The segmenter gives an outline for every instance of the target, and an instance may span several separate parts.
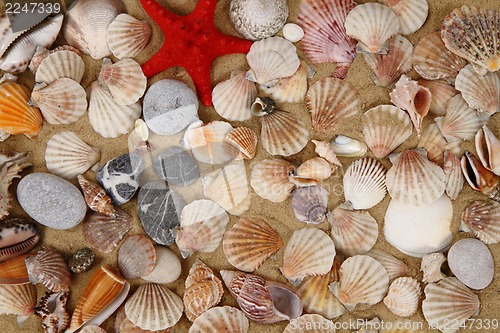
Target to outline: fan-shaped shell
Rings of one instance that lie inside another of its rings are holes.
[[[129,58],[133,58],[140,54],[140,53],[146,46],[151,38],[152,30],[150,25],[145,21],[141,21],[128,14],[119,14],[108,27],[106,37],[109,49],[114,56],[119,59]]]
[[[340,79],[330,78],[325,78],[318,81],[310,87],[306,95],[307,107],[311,115],[313,128],[320,132],[327,132],[335,129],[340,121],[350,117],[355,116],[358,112],[358,107],[359,101],[357,91],[353,86],[346,81]]]
[[[463,187],[465,181],[463,175],[461,171],[461,166],[460,159],[451,152],[447,150],[444,155],[444,164],[443,169],[445,176],[445,183],[446,187],[445,190],[448,196],[453,200],[457,198]]]
[[[185,206],[181,212],[180,225],[176,235],[176,242],[181,252],[184,259],[196,251],[201,252],[213,252],[219,246],[229,221],[229,216],[221,207],[211,200],[202,199],[193,202]]]
[[[34,309],[37,299],[36,287],[28,282],[24,284],[18,284],[14,285],[4,284],[0,284],[0,315],[16,315],[21,322],[34,313]]]
[[[391,153],[409,137],[412,133],[412,127],[410,117],[403,111],[397,107],[390,105],[379,105],[369,110],[364,114],[365,124],[363,131],[366,143],[376,158],[382,159]]]
[[[428,160],[423,150],[406,150],[400,153],[396,156],[392,166],[387,173],[386,178],[387,189],[390,195],[394,200],[407,205],[420,206],[424,206],[434,202],[440,198],[445,190],[445,176],[443,170],[437,165]]]
[[[198,121],[189,126],[185,133],[183,140],[185,147],[191,149],[194,157],[199,162],[211,164],[221,164],[226,163],[235,157],[231,152],[226,151],[226,147],[224,140],[226,136],[233,128],[229,123],[222,121],[213,121],[205,125],[200,121]]]
[[[438,116],[442,116],[446,114],[446,110],[448,102],[451,98],[459,93],[454,86],[450,84],[443,80],[431,80],[419,79],[418,82],[419,85],[427,88],[431,93],[432,99],[429,111],[434,114]]]
[[[461,216],[461,222],[460,229],[463,231],[472,231],[475,235],[477,237],[486,244],[492,244],[500,242],[500,204],[493,201],[484,202],[486,201],[475,201],[467,207],[463,212]]]
[[[35,75],[40,64],[48,55],[62,50],[66,50],[74,52],[79,55],[81,56],[81,54],[80,50],[68,45],[64,45],[56,47],[55,48],[51,50],[47,50],[46,48],[42,46],[38,46],[30,62],[29,67],[30,71]]]
[[[399,19],[399,33],[406,35],[413,33],[422,27],[427,18],[428,12],[428,5],[427,0],[401,0],[397,1],[391,0],[379,0],[379,2],[387,6],[392,9]]]
[[[252,169],[250,183],[256,194],[265,199],[275,202],[282,202],[288,197],[295,186],[289,180],[289,174],[296,169],[294,165],[285,160],[277,158],[263,160],[255,164]]]
[[[382,250],[373,248],[365,254],[377,260],[386,270],[388,274],[390,280],[407,275],[409,271],[408,266],[401,260],[386,252]]]
[[[359,41],[357,48],[357,52],[379,53],[383,54],[387,53],[387,46],[386,42],[392,37],[397,34],[400,28],[399,20],[396,14],[389,8],[383,5],[376,3],[368,3],[357,6],[348,13],[345,22],[346,33],[353,38]]]
[[[92,213],[84,220],[83,224],[85,240],[89,243],[92,248],[102,253],[110,253],[116,248],[121,240],[128,232],[132,226],[133,218],[121,209],[115,208],[115,216],[109,216],[98,213]]]
[[[251,107],[257,96],[257,89],[255,85],[252,81],[247,80],[245,72],[234,72],[228,80],[222,81],[215,86],[212,93],[212,99],[215,110],[219,115],[225,119],[232,121],[242,121],[250,119],[252,115],[251,111]]]
[[[156,260],[156,252],[152,242],[145,236],[141,235],[132,235],[127,237],[121,246],[118,252],[118,267],[125,278],[137,278],[145,276],[152,272],[155,266]]]
[[[412,315],[417,311],[421,290],[419,283],[416,279],[409,277],[400,277],[393,281],[390,285],[387,296],[382,300],[391,312],[401,317],[408,317]]]
[[[295,189],[292,193],[292,208],[298,221],[307,223],[316,224],[322,223],[326,217],[329,192],[320,186],[308,186],[306,187],[302,187]]]
[[[236,308],[225,306],[223,307],[215,307],[207,311],[198,317],[193,323],[189,330],[189,333],[219,333],[223,332],[238,333],[247,333],[249,328],[249,322],[243,312]]]
[[[173,326],[178,322],[182,315],[183,311],[183,303],[181,298],[171,291],[159,284],[147,283],[140,286],[134,294],[129,298],[125,304],[125,309],[126,317],[135,325],[144,330],[156,331],[168,328]]]
[[[357,211],[341,206],[328,213],[328,220],[331,225],[331,234],[337,251],[347,256],[351,256],[365,253],[373,247],[378,237],[378,225],[376,220],[372,217],[368,211]]]
[[[237,127],[229,132],[224,139],[224,141],[226,144],[226,151],[229,151],[231,155],[237,156],[246,159],[251,159],[255,156],[258,139],[257,135],[252,129],[245,127]]]
[[[83,175],[78,175],[77,177],[79,184],[82,189],[84,196],[85,200],[87,204],[91,210],[105,214],[111,216],[115,214],[115,210],[112,204],[111,199],[106,193],[104,189],[98,184],[90,181],[86,179]]]
[[[433,162],[441,166],[444,164],[444,152],[456,143],[460,143],[460,141],[458,140],[448,143],[443,136],[436,123],[432,123],[425,128],[419,140],[418,147],[424,148],[426,150],[428,159]]]
[[[292,321],[287,325],[283,333],[299,333],[304,332],[304,328],[311,333],[335,333],[335,326],[333,322],[317,314],[306,314]]]
[[[49,54],[46,58],[42,60],[36,72],[35,81],[39,83],[41,82],[49,84],[54,81],[60,78],[68,78],[80,83],[83,77],[85,70],[85,65],[81,57],[78,53],[68,50],[62,50]]]
[[[280,103],[295,103],[303,101],[307,91],[308,86],[307,83],[307,79],[314,75],[313,71],[306,62],[302,60],[297,71],[291,76],[279,79],[277,83],[271,86],[261,85],[259,87],[262,92],[271,96],[275,100]]]
[[[53,136],[47,143],[47,147],[45,153],[45,159],[48,171],[65,178],[70,179],[84,173],[100,160],[100,150],[90,146],[78,137],[76,133],[68,131],[64,131]]]
[[[426,297],[422,304],[422,310],[425,318],[430,325],[439,329],[441,332],[448,333],[456,332],[460,326],[465,324],[470,317],[479,313],[480,302],[478,296],[474,293],[455,277],[448,277],[437,283],[429,283],[426,287],[424,291]]]
[[[135,121],[140,117],[142,108],[139,102],[126,106],[118,105],[114,100],[110,93],[105,90],[96,81],[91,84],[91,91],[88,116],[91,126],[97,133],[106,138],[115,138],[121,135],[129,133],[134,127]]]
[[[26,258],[26,265],[29,277],[31,283],[41,283],[51,291],[56,292],[68,290],[71,282],[71,276],[65,260],[61,253],[52,247],[48,246],[45,246],[34,255]]]
[[[352,310],[356,305],[361,303],[373,305],[381,301],[386,294],[389,286],[389,280],[387,272],[379,262],[369,256],[363,255],[356,255],[345,260],[340,267],[339,277],[339,281],[330,284],[330,289],[333,293],[346,308]]]
[[[263,218],[243,217],[238,220],[231,229],[225,233],[223,241],[223,250],[229,263],[238,269],[247,272],[252,272],[258,269],[264,262],[268,258],[278,251],[282,245],[282,240],[278,233],[270,227],[268,223]]]
[[[479,158],[484,167],[493,172],[497,175],[500,175],[500,139],[495,136],[495,135],[488,126],[484,125],[477,133],[475,137],[475,141],[476,151]]]
[[[385,176],[386,170],[380,162],[371,158],[363,158],[353,162],[346,171],[343,179],[343,183],[345,200],[351,203],[354,209],[368,209],[378,204],[385,196],[387,192]]]
[[[325,232],[315,228],[302,228],[294,232],[290,238],[284,251],[283,266],[279,269],[282,273],[292,284],[296,285],[300,284],[305,277],[321,275],[328,273],[332,267],[334,258],[336,253],[333,241]]]

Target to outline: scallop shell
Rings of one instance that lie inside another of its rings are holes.
[[[128,58],[123,59],[113,64],[110,59],[104,58],[102,66],[99,75],[98,82],[109,91],[115,103],[119,105],[130,105],[136,103],[144,94],[146,90],[147,79],[138,63],[132,59]]]
[[[245,72],[233,72],[230,79],[218,83],[214,88],[212,94],[212,99],[215,111],[223,118],[232,121],[243,121],[248,120],[252,117],[251,108],[252,104],[257,96],[257,89],[255,85],[252,81],[247,80]]]
[[[373,248],[365,254],[377,260],[386,270],[388,274],[390,280],[407,275],[409,271],[408,266],[401,260],[386,252],[382,250]]]
[[[295,103],[303,101],[307,91],[307,79],[311,76],[310,69],[307,63],[302,60],[298,69],[293,75],[278,80],[278,82],[272,86],[260,85],[259,87],[262,92],[271,96],[275,100],[280,103]]]
[[[272,158],[261,161],[253,165],[250,181],[250,183],[256,194],[265,199],[275,202],[283,202],[289,196],[295,186],[289,180],[289,174],[296,169],[294,165],[285,160],[277,158]]]
[[[0,315],[14,315],[18,317],[18,322],[21,323],[25,321],[29,316],[33,314],[37,299],[36,287],[31,284],[27,283],[25,284],[10,285],[2,284],[0,286]]]
[[[295,231],[290,238],[284,251],[283,264],[280,270],[285,277],[294,285],[300,284],[305,277],[322,275],[328,273],[332,267],[335,254],[335,248],[332,239],[324,232],[315,228],[303,228]]]
[[[315,224],[321,223],[325,220],[327,211],[328,200],[329,192],[320,186],[309,186],[307,187],[302,187],[295,189],[292,193],[292,208],[295,214],[296,219],[300,222]]]
[[[229,132],[224,139],[224,141],[226,144],[226,151],[229,150],[231,155],[243,157],[241,158],[245,159],[251,159],[255,156],[258,139],[257,135],[252,129],[245,127],[237,127]]]
[[[85,65],[81,57],[78,53],[68,50],[62,50],[49,54],[46,58],[42,60],[36,72],[35,81],[39,83],[43,82],[49,84],[60,78],[68,78],[80,83],[83,77],[85,70]]]
[[[363,255],[356,255],[345,260],[340,267],[339,277],[339,281],[330,284],[330,289],[343,305],[349,310],[353,310],[360,303],[373,305],[381,301],[387,293],[389,285],[389,280],[387,272],[379,262],[369,256]]]
[[[300,61],[296,53],[296,47],[290,42],[281,37],[269,37],[253,43],[246,57],[249,65],[251,69],[245,74],[248,80],[261,84],[272,85],[276,80],[293,75],[300,66]]]
[[[68,131],[64,131],[53,136],[47,143],[47,147],[45,153],[45,159],[48,171],[65,178],[70,179],[84,173],[100,160],[100,150],[90,146],[78,137],[76,133]]]
[[[226,136],[233,128],[229,123],[222,121],[213,121],[205,125],[201,121],[197,121],[189,126],[184,135],[183,142],[185,147],[192,150],[192,153],[195,159],[200,162],[210,164],[221,164],[226,163],[233,159],[234,154],[230,154],[231,152],[226,151],[226,147],[224,140]]]
[[[32,163],[28,162],[28,158],[25,153],[18,153],[16,152],[13,156],[7,156],[0,153],[0,219],[8,215],[9,215],[9,211],[12,206],[12,195],[9,191],[9,188],[15,178],[21,178],[20,174],[23,169],[27,167],[32,166]],[[0,262],[2,259],[2,255],[0,255]]]
[[[249,328],[249,322],[242,311],[236,308],[226,306],[221,307],[215,307],[207,311],[198,317],[190,328],[188,333],[219,333],[223,332],[240,333],[247,333]]]
[[[31,60],[29,66],[30,71],[35,75],[41,62],[51,54],[62,50],[72,51],[81,56],[81,52],[77,49],[71,46],[67,45],[63,45],[55,48],[51,50],[47,50],[46,48],[42,46],[37,46],[36,51]]]
[[[399,32],[400,26],[398,16],[389,8],[383,5],[376,3],[368,3],[357,6],[348,13],[345,22],[345,28],[348,35],[359,41],[357,47],[358,52],[378,53],[383,54],[387,53],[387,41]]]
[[[41,298],[40,302],[35,309],[35,314],[42,319],[42,327],[45,333],[55,333],[62,332],[69,327],[70,321],[70,317],[67,311],[66,306],[69,294],[69,292],[61,292],[57,293],[47,292],[45,296]]]
[[[408,317],[417,312],[421,289],[419,283],[416,279],[409,277],[400,277],[393,281],[390,285],[387,296],[383,300],[384,303],[391,312],[401,317]]]
[[[25,86],[12,82],[6,82],[0,85],[0,129],[12,135],[23,134],[31,139],[35,139],[41,129],[43,121],[40,111],[37,107],[29,106],[28,103],[30,94],[28,90]]]
[[[108,27],[106,37],[107,42],[109,49],[114,56],[119,59],[130,58],[136,57],[147,46],[152,34],[152,29],[147,21],[141,21],[130,15],[126,14],[119,14]]]
[[[500,80],[496,73],[489,73],[482,76],[476,73],[472,65],[468,65],[458,72],[455,82],[455,86],[462,94],[463,98],[471,108],[478,110],[480,112],[484,112],[490,115],[500,111]]]
[[[115,138],[121,135],[129,133],[134,127],[135,121],[140,117],[142,107],[140,102],[126,106],[118,105],[114,100],[110,93],[105,90],[96,81],[91,84],[91,90],[88,116],[92,128],[99,134],[105,138]]]
[[[29,255],[28,254],[24,254],[8,260],[4,262],[0,263],[0,284],[23,284],[29,282],[28,272],[26,267],[25,260]]]
[[[426,283],[439,281],[446,277],[441,271],[441,268],[446,260],[446,257],[441,253],[433,253],[426,255],[422,258],[420,272],[422,270],[423,274],[422,282]]]
[[[379,0],[379,2],[387,6],[392,9],[399,19],[399,33],[402,34],[407,35],[415,32],[422,27],[427,18],[428,12],[428,5],[427,0],[401,0],[397,1],[391,0]]]
[[[173,328],[171,327],[164,330],[151,331],[149,330],[144,330],[133,324],[130,320],[125,317],[126,318],[122,321],[118,327],[115,326],[115,332],[120,333],[171,333],[173,332]],[[122,315],[125,316],[125,314]]]
[[[56,292],[68,290],[71,282],[71,276],[65,260],[61,253],[52,247],[48,246],[44,246],[34,255],[26,258],[26,266],[28,273],[30,282],[34,284],[37,283],[41,283],[51,291]]]
[[[181,318],[183,311],[183,303],[181,298],[171,291],[160,284],[147,283],[140,286],[133,295],[129,298],[125,304],[125,309],[126,317],[135,325],[144,330],[148,330],[155,331],[165,329],[174,326]]]
[[[185,206],[181,213],[180,222],[180,226],[177,232],[175,241],[178,246],[183,258],[185,258],[196,252],[210,253],[215,251],[219,245],[221,241],[229,221],[229,216],[221,207],[211,200],[197,200]]]
[[[475,137],[475,141],[476,151],[480,160],[484,167],[492,171],[497,175],[500,175],[500,139],[496,137],[489,127],[485,125],[478,131]]]
[[[437,165],[428,160],[422,150],[417,149],[415,150],[406,150],[396,155],[392,166],[387,173],[386,178],[386,183],[389,194],[394,200],[406,205],[423,206],[433,203],[441,197],[445,190],[445,176],[443,170]]]
[[[494,72],[500,69],[499,48],[499,43],[497,34],[491,34],[491,31],[497,31],[499,23],[498,17],[498,11],[474,7],[474,6],[463,5],[463,6],[452,11],[449,15],[445,17],[441,29],[441,36],[447,48],[452,52],[470,62],[478,74],[484,75],[488,72]]]
[[[115,216],[107,216],[103,214],[95,213],[91,214],[84,220],[83,225],[85,238],[92,248],[102,253],[110,253],[116,248],[121,240],[127,233],[131,229],[133,218],[125,212],[119,209],[115,208]]]
[[[365,143],[355,139],[342,135],[338,135],[331,141],[330,145],[334,153],[339,156],[344,157],[361,157],[367,152],[368,148]]]
[[[147,275],[153,271],[156,261],[156,252],[152,242],[145,236],[141,235],[131,235],[125,239],[118,252],[118,267],[123,276],[128,279],[140,278]]]
[[[314,143],[315,147],[315,152],[322,158],[333,165],[339,166],[343,166],[342,165],[336,154],[334,150],[328,142],[315,140],[310,140]]]
[[[359,101],[357,91],[353,86],[346,81],[333,78],[325,78],[318,81],[310,87],[306,95],[307,107],[311,115],[313,128],[317,131],[324,132],[335,130],[339,122],[347,118],[355,116],[358,112],[358,107]]]
[[[320,157],[315,157],[310,159],[303,162],[296,170],[291,176],[292,179],[300,181],[300,179],[310,180],[314,180],[318,182],[322,181],[329,178],[336,169],[336,166],[334,166],[329,162],[325,159]],[[326,142],[325,144],[329,146]]]
[[[265,261],[268,258],[277,252],[282,247],[282,240],[278,233],[270,227],[268,223],[263,218],[246,217],[242,217],[225,234],[223,240],[223,247],[224,253],[229,263],[241,271],[252,272],[258,269]]]
[[[419,79],[418,82],[419,85],[427,88],[431,93],[432,99],[429,111],[435,115],[439,116],[443,116],[446,114],[446,110],[448,102],[451,98],[459,93],[454,86],[450,84],[443,80],[431,80]]]
[[[102,187],[98,184],[90,181],[86,179],[83,175],[78,175],[77,177],[79,184],[82,189],[87,204],[91,210],[110,216],[115,215],[115,210],[112,204],[111,199],[106,193]]]
[[[451,52],[446,48],[439,32],[431,32],[420,39],[413,52],[413,65],[416,72],[424,78],[430,80],[445,79],[453,82],[461,69],[467,65],[467,61]]]
[[[452,152],[446,150],[444,157],[444,165],[443,169],[445,176],[445,183],[446,187],[445,190],[448,196],[453,200],[457,198],[463,187],[465,181],[461,171],[461,166],[460,159],[455,156]]]
[[[216,277],[211,269],[201,261],[197,259],[191,268],[185,282],[185,290],[183,296],[186,317],[192,322],[205,312],[219,303],[224,293],[222,283],[220,279]]]
[[[332,321],[328,320],[320,315],[316,314],[306,314],[302,316],[289,323],[283,332],[284,333],[300,333],[305,332],[303,328],[308,327],[307,331],[311,333],[335,333],[335,325]]]
[[[443,136],[436,123],[432,123],[424,129],[419,141],[418,146],[426,150],[428,159],[433,162],[441,166],[444,165],[444,153],[452,144],[456,142],[460,142],[459,140],[448,143]]]
[[[371,158],[363,158],[353,162],[346,171],[343,180],[344,194],[346,201],[351,202],[353,209],[368,209],[373,207],[383,200],[387,192],[386,185],[386,170],[380,162]]]
[[[500,204],[493,201],[484,202],[486,201],[475,201],[467,207],[463,212],[461,216],[461,221],[460,230],[465,231],[472,231],[475,235],[478,238],[486,244],[494,244],[500,242]]]
[[[403,111],[397,107],[390,105],[379,105],[365,112],[364,117],[366,125],[362,128],[366,143],[376,158],[384,158],[391,153],[400,145],[408,139],[412,133],[412,127],[410,117]]]
[[[465,325],[467,321],[471,316],[479,314],[479,310],[480,304],[478,296],[475,294],[455,277],[448,277],[437,283],[429,283],[424,290],[426,298],[422,303],[422,310],[425,318],[430,325],[445,333],[452,333],[457,331],[461,325]]]
[[[368,211],[356,211],[349,207],[340,206],[328,213],[328,220],[331,225],[331,234],[337,251],[347,256],[350,256],[367,253],[374,245],[378,236],[378,225],[376,220],[372,217]]]

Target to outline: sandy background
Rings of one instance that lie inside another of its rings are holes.
[[[127,136],[106,140],[93,131],[85,114],[77,123],[64,126],[53,126],[45,123],[37,141],[31,141],[23,136],[12,137],[0,144],[0,148],[28,152],[34,167],[24,173],[46,171],[44,156],[46,141],[55,134],[64,130],[74,131],[91,145],[102,149],[101,164],[112,158],[127,152]],[[258,215],[266,218],[282,237],[285,245],[293,230],[304,226],[294,218],[289,199],[280,204],[274,204],[253,194],[251,209],[244,215]],[[382,103],[389,103],[389,89],[376,87],[369,78],[370,72],[362,57],[358,56],[351,67],[347,80],[357,88],[360,94],[362,112]],[[415,45],[422,36],[440,28],[444,16],[457,7],[465,3],[492,8],[500,9],[498,2],[483,0],[465,1],[443,0],[437,1],[429,0],[429,16],[425,24],[418,32],[406,37]],[[41,227],[42,239],[39,245],[48,244],[54,246],[68,257],[75,251],[87,245],[83,237],[83,229],[81,225],[70,230],[58,231]],[[214,253],[195,255],[182,262],[183,271],[179,281],[166,286],[181,296],[184,289],[184,280],[193,262],[198,257],[215,270],[231,269],[220,246]],[[488,288],[477,292],[481,302],[481,312],[477,319],[500,319],[499,293],[500,289],[500,277],[497,269],[494,281]],[[135,59],[142,64],[160,48],[164,39],[162,33],[142,9],[138,0],[124,0],[129,13],[139,18],[148,20],[153,25],[153,35],[148,47]],[[212,85],[228,78],[233,70],[248,70],[244,55],[228,55],[215,60],[212,66]],[[69,311],[73,310],[91,274],[98,265],[106,264],[116,266],[116,251],[108,255],[97,254],[92,271],[73,276],[69,306]],[[472,234],[458,233],[459,217],[466,206],[475,199],[486,199],[482,195],[473,192],[467,184],[454,205],[452,228],[455,241],[465,237],[472,237]],[[370,307],[359,306],[354,312],[343,315],[334,321],[346,321],[350,319],[379,317],[385,321],[395,322],[398,317],[389,312],[383,303]],[[42,332],[39,319],[33,316],[19,329],[14,317],[0,316],[0,331],[5,333],[22,332]],[[336,134],[344,134],[359,139],[363,139],[360,121],[349,121],[343,122],[336,132],[323,135],[314,132],[311,127],[311,139],[331,140]],[[385,250],[404,260],[410,268],[410,275],[421,281],[420,259],[408,257],[387,243],[381,234],[375,247]],[[217,27],[226,34],[238,36],[229,19],[229,0],[219,0],[215,16]],[[279,250],[276,260],[270,258],[256,273],[275,281],[286,282],[277,269],[281,266],[283,250]],[[341,173],[331,177],[324,185],[330,191],[329,208],[333,209],[343,201],[341,182]],[[197,0],[159,0],[161,4],[176,13],[186,15],[196,7]],[[176,78],[194,87],[188,74],[181,68],[172,68],[159,74],[150,80],[149,85],[163,78]],[[100,62],[84,56],[87,67],[82,85],[86,88],[96,79],[100,68]],[[279,108],[296,114],[310,126],[310,120],[304,103],[279,105]],[[282,332],[287,322],[271,325],[261,325],[251,322],[250,333]],[[137,205],[136,198],[122,207],[136,219],[130,234],[143,233],[142,227],[137,217]],[[383,231],[383,217],[389,201],[387,195],[385,200],[369,211],[379,223],[379,230]],[[313,143],[309,143],[302,153],[286,158],[297,165],[309,158],[315,156]],[[203,121],[222,120],[211,107],[200,106],[199,115]],[[318,72],[309,84],[328,75],[333,71],[334,65],[315,65]],[[289,0],[290,10],[289,23],[296,20],[300,0]],[[253,164],[269,156],[259,144],[257,156],[246,165],[249,173]],[[259,132],[260,126],[258,119],[254,118],[242,123],[232,122],[233,126],[247,126]],[[175,332],[187,332],[190,325],[184,316],[175,328]],[[496,134],[500,133],[500,116],[496,115],[488,124]],[[415,132],[399,150],[416,147],[417,141]],[[31,88],[33,84],[33,75],[25,72],[20,81]],[[488,245],[497,263],[500,256],[500,244]],[[235,301],[226,290],[221,305],[236,305]],[[9,216],[27,216],[17,204]],[[410,320],[426,323],[420,309]],[[113,316],[102,325],[109,332],[113,332]],[[341,158],[345,169],[353,161],[348,158]],[[329,226],[326,222],[318,227],[329,233]],[[132,280],[133,292],[142,280]],[[474,151],[471,143],[465,143],[463,147]],[[39,287],[39,298],[45,293],[44,287]],[[93,180],[95,174],[88,171],[87,176]],[[230,227],[238,218],[231,216]],[[427,117],[424,126],[430,123],[432,117]],[[11,188],[11,192],[15,193],[17,182]],[[60,37],[56,43],[63,44],[64,40]],[[193,191],[195,197],[199,196],[200,191]],[[391,164],[384,159],[384,163],[388,168]],[[171,249],[178,253],[177,247],[173,245]],[[357,119],[361,120],[361,112]],[[412,72],[413,78],[418,77]]]

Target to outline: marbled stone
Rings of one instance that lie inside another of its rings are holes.
[[[154,163],[153,166],[155,171],[158,176],[169,183],[169,185],[174,185],[185,186],[194,183],[199,177],[200,173],[196,163],[189,153],[180,147],[176,146],[173,146],[166,149],[154,159]]]
[[[20,204],[27,214],[39,223],[48,227],[56,229],[69,229],[79,224],[85,216],[87,210],[87,206],[82,194],[77,187],[66,180],[60,177],[47,173],[33,173],[26,176],[20,181],[17,191],[17,197]]]

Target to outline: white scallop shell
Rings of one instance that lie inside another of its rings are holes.
[[[249,321],[246,317],[243,312],[236,308],[226,306],[221,307],[215,307],[210,309],[195,319],[188,333],[219,333],[223,332],[238,333],[247,333],[249,328]]]
[[[428,5],[427,0],[401,0],[397,1],[391,0],[377,0],[381,3],[387,6],[392,9],[399,19],[399,33],[406,35],[416,32],[423,25],[427,18],[428,12]]]
[[[418,82],[419,85],[427,88],[431,93],[432,99],[429,111],[435,115],[439,116],[443,116],[446,114],[446,110],[448,102],[451,98],[459,93],[454,86],[450,84],[443,80],[431,80],[419,79]]]
[[[308,64],[302,60],[298,69],[293,75],[278,80],[277,83],[271,86],[261,85],[259,87],[261,91],[271,96],[276,101],[280,103],[296,103],[304,100],[307,90],[307,79],[312,76],[311,70]]]
[[[374,248],[365,254],[377,260],[386,270],[388,274],[390,280],[407,275],[409,271],[408,267],[403,261],[384,251],[379,249]]]
[[[50,83],[59,78],[66,77],[72,79],[77,82],[80,83],[83,77],[85,69],[85,65],[81,57],[75,52],[68,50],[61,50],[50,54],[40,63],[35,75],[35,81],[38,82]]]
[[[445,190],[448,196],[453,200],[457,198],[463,187],[465,180],[462,173],[460,159],[457,157],[450,151],[446,151],[444,154],[444,164],[443,169],[445,176],[445,183],[446,187]]]
[[[296,169],[294,165],[285,160],[277,158],[273,158],[271,159],[265,159],[253,165],[251,176],[250,183],[256,194],[265,199],[275,202],[282,202],[289,196],[295,186],[289,180],[289,174]]]
[[[119,14],[108,27],[107,32],[107,44],[112,54],[119,59],[136,57],[146,46],[151,38],[152,30],[150,25],[145,20],[141,21],[128,14]]]
[[[421,289],[419,283],[416,279],[409,277],[401,277],[394,280],[390,285],[387,296],[383,300],[384,303],[391,312],[401,317],[408,317],[417,312]]]
[[[261,141],[264,148],[269,154],[274,155],[289,156],[300,152],[307,144],[309,137],[309,132],[304,122],[299,119],[292,113],[281,111],[273,111],[272,113],[259,117],[262,125],[261,132]]]
[[[212,94],[212,99],[215,110],[219,115],[225,119],[232,121],[242,121],[250,119],[252,116],[251,107],[257,96],[257,90],[254,83],[251,81],[247,80],[244,72],[233,72],[230,79],[218,83],[214,88]]]

